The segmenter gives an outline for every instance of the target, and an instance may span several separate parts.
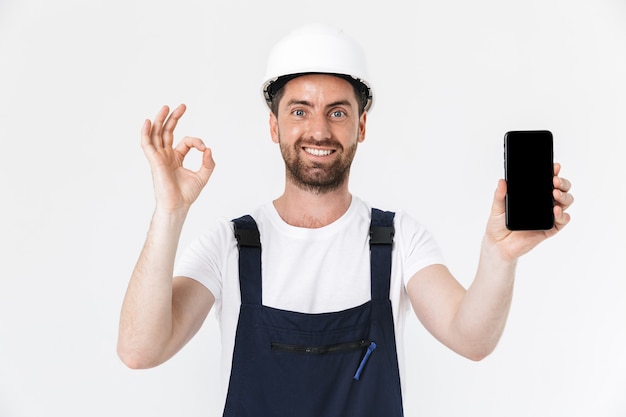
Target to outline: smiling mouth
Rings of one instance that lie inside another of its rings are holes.
[[[335,152],[334,150],[326,149],[320,149],[304,147],[303,149],[305,152],[314,156],[327,156]]]

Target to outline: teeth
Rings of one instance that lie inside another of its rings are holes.
[[[304,148],[305,152],[306,152],[315,156],[326,156],[331,154],[332,152],[332,150],[313,149],[311,148]]]

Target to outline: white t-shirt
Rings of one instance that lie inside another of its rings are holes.
[[[317,313],[339,311],[360,305],[370,300],[369,233],[371,206],[354,196],[349,208],[344,215],[331,224],[321,228],[311,229],[291,226],[282,220],[270,201],[249,214],[256,220],[260,232],[262,251],[262,299],[265,306],[306,313]],[[175,275],[195,279],[207,287],[215,297],[214,311],[219,322],[222,335],[221,369],[222,395],[225,400],[230,375],[235,336],[241,300],[238,271],[238,250],[231,220],[223,220],[212,230],[196,239],[182,254],[176,265]],[[397,211],[394,220],[395,233],[392,260],[390,294],[393,310],[401,382],[404,389],[404,327],[406,314],[411,309],[406,287],[411,277],[425,266],[444,263],[438,246],[426,229],[405,213]]]

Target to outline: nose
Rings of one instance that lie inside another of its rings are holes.
[[[324,113],[317,113],[310,116],[308,121],[307,130],[307,138],[318,141],[329,139],[331,137],[329,121]]]

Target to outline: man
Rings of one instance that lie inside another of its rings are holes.
[[[122,309],[118,347],[119,356],[130,368],[148,368],[164,363],[187,343],[199,329],[211,308],[215,308],[222,332],[222,357],[225,416],[402,416],[403,346],[404,321],[410,306],[431,334],[456,353],[477,361],[491,353],[501,336],[510,307],[517,258],[563,228],[571,219],[565,211],[573,201],[569,181],[558,176],[561,166],[554,164],[555,227],[548,231],[510,232],[505,226],[505,180],[499,180],[482,244],[477,275],[467,290],[461,286],[444,265],[439,250],[427,231],[407,214],[379,211],[350,193],[348,183],[351,163],[359,143],[365,139],[367,115],[375,99],[364,68],[364,58],[358,45],[341,31],[315,25],[298,29],[277,44],[269,58],[267,82],[262,87],[270,111],[270,138],[279,145],[287,168],[284,194],[250,214],[220,225],[194,242],[174,267],[177,244],[187,212],[211,176],[215,166],[210,149],[198,138],[186,137],[173,149],[175,126],[186,110],[183,104],[171,112],[164,106],[152,122],[146,119],[141,132],[143,149],[152,167],[156,205],[146,242],[130,281]],[[182,167],[183,159],[192,148],[203,153],[202,165],[196,173]]]

